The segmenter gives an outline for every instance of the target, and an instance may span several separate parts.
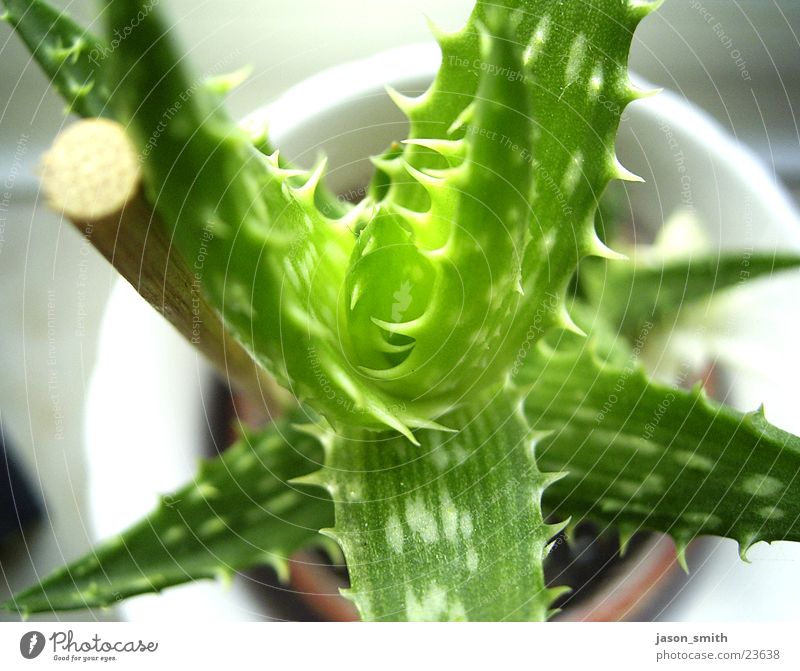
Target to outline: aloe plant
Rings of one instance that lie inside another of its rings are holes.
[[[196,87],[158,9],[133,0],[110,0],[103,5],[108,36],[135,24],[113,50],[41,1],[3,0],[10,20],[76,113],[118,120],[142,156],[146,197],[187,260],[204,244],[203,290],[230,332],[297,400],[289,417],[246,436],[139,524],[9,601],[5,608],[26,613],[109,605],[125,597],[269,563],[285,572],[285,561],[295,550],[324,542],[342,550],[352,584],[347,593],[365,620],[545,620],[564,588],[546,586],[542,566],[557,532],[584,519],[619,528],[623,541],[643,527],[672,535],[680,552],[701,533],[732,537],[745,552],[755,541],[800,540],[800,439],[769,424],[762,410],[745,415],[709,400],[701,388],[682,390],[653,381],[640,363],[634,342],[644,320],[654,328],[686,301],[702,298],[739,281],[734,260],[713,257],[630,264],[595,224],[602,195],[612,180],[638,180],[615,159],[614,142],[623,109],[644,95],[628,79],[627,54],[637,25],[661,3],[638,0],[522,0],[478,1],[466,25],[456,33],[436,33],[443,64],[428,91],[418,99],[392,94],[410,121],[408,138],[374,159],[375,175],[363,202],[341,204],[324,187],[325,162],[306,172],[286,163],[265,137],[251,137],[225,113],[219,80]],[[798,266],[798,256],[751,258],[751,275]]]

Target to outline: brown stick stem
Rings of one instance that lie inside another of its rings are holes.
[[[138,158],[121,125],[108,120],[90,119],[77,122],[61,134],[43,160],[42,171],[43,188],[52,207],[66,215],[78,229],[153,308],[161,314],[221,372],[232,384],[252,400],[266,405],[270,413],[281,412],[291,401],[291,396],[276,383],[226,330],[220,318],[202,294],[199,280],[176,251],[172,250],[167,230],[141,193],[141,176]]]

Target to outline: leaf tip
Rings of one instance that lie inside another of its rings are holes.
[[[595,232],[593,232],[589,241],[587,252],[590,256],[598,257],[613,261],[628,261],[629,257],[622,253],[615,251],[604,243]]]
[[[686,554],[688,543],[682,540],[676,540],[676,560],[678,564],[684,572],[685,574],[689,575],[689,569]]]
[[[385,89],[390,98],[399,109],[408,117],[412,115],[416,108],[418,103],[417,99],[414,98],[401,93],[396,89],[390,85],[386,85]]]
[[[293,189],[295,198],[310,207],[314,205],[315,194],[325,172],[327,165],[327,157],[323,155],[317,162],[304,184]]]
[[[456,36],[449,33],[436,24],[436,23],[428,13],[423,14],[428,30],[442,49],[446,48],[448,42]]]
[[[579,326],[575,322],[569,313],[566,307],[562,305],[562,309],[558,318],[557,325],[564,330],[585,339],[587,336],[586,332]]]
[[[740,559],[747,564],[752,563],[748,556],[750,550],[759,540],[757,534],[753,533],[744,536],[738,540],[738,547]]]
[[[289,562],[285,558],[274,555],[270,555],[267,562],[273,569],[276,572],[279,582],[284,585],[289,583],[291,575]]]
[[[636,528],[621,527],[619,530],[620,557],[625,557],[630,547],[630,543],[636,532]]]
[[[629,170],[619,161],[619,159],[615,156],[612,161],[612,179],[616,179],[627,182],[638,183],[644,183],[645,179]]]
[[[643,100],[660,95],[664,89],[660,87],[656,87],[649,89],[645,89],[641,88],[635,84],[629,82],[627,89],[628,97],[630,101]]]
[[[659,9],[664,2],[664,0],[628,0],[628,6],[630,14],[638,23],[652,13]]]

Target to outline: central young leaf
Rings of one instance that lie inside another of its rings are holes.
[[[621,111],[639,95],[629,84],[626,63],[634,28],[654,5],[603,0],[575,3],[532,0],[494,3],[479,2],[467,26],[457,33],[437,36],[442,49],[442,66],[432,87],[417,100],[394,96],[411,121],[411,137],[404,148],[376,160],[380,197],[370,210],[372,217],[360,233],[348,275],[349,324],[356,360],[378,388],[436,414],[477,395],[504,377],[526,341],[536,341],[552,326],[573,327],[564,305],[564,292],[581,258],[591,255],[615,257],[597,238],[593,220],[599,199],[611,178],[633,178],[615,160],[614,141]]]

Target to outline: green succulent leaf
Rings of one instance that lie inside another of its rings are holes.
[[[543,469],[565,471],[568,475],[546,491],[545,508],[560,518],[587,519],[622,529],[623,537],[644,528],[671,534],[681,550],[693,538],[704,533],[738,540],[743,553],[757,541],[800,540],[800,439],[768,423],[762,410],[745,414],[710,400],[699,385],[689,392],[653,382],[632,359],[626,367],[602,362],[592,346],[574,341],[550,351],[544,344],[529,360],[518,379],[530,382],[524,410],[534,430],[551,432],[540,441],[539,459]]]
[[[469,140],[409,141],[438,152],[453,165],[442,170],[422,172],[398,159],[406,175],[422,184],[432,205],[424,214],[395,206],[391,194],[378,208],[361,235],[348,277],[351,331],[359,362],[367,373],[398,398],[444,397],[449,404],[461,394],[454,370],[491,367],[494,351],[493,342],[504,337],[505,316],[515,313],[520,299],[520,254],[526,243],[530,215],[528,201],[533,169],[520,153],[529,144],[533,131],[529,98],[524,81],[489,75],[481,77],[473,118],[478,127],[492,131]],[[522,48],[512,42],[500,24],[483,30],[482,56],[493,71],[521,72]],[[509,145],[518,147],[516,154],[492,136],[500,128],[507,134]],[[403,272],[381,273],[379,269],[394,266]]]
[[[537,339],[553,325],[572,326],[564,304],[565,289],[580,259],[588,255],[615,256],[599,239],[593,223],[599,199],[612,178],[635,179],[616,160],[613,143],[624,106],[641,96],[628,82],[627,57],[634,29],[655,4],[600,0],[576,3],[529,0],[497,3],[479,2],[466,27],[456,33],[436,35],[442,50],[442,66],[431,88],[416,100],[394,96],[412,124],[405,150],[378,159],[381,199],[374,208],[376,214],[361,233],[348,276],[353,340],[360,346],[354,355],[364,372],[395,397],[428,401],[432,409],[445,409],[454,402],[479,392],[505,376],[521,345]],[[387,273],[377,278],[376,268],[402,267],[402,277]]]
[[[99,38],[47,3],[36,0],[1,0],[6,11],[3,18],[12,25],[52,83],[67,103],[69,110],[86,117],[104,116],[109,114],[108,104],[109,94],[108,88],[99,76],[101,64],[109,50],[107,43]]]
[[[134,526],[100,545],[88,555],[58,570],[39,584],[15,596],[2,608],[23,614],[110,606],[125,598],[200,579],[232,576],[236,572],[260,565],[272,565],[284,579],[288,572],[287,559],[298,549],[326,542],[317,530],[332,523],[332,507],[329,497],[315,490],[288,484],[290,480],[318,469],[323,458],[322,446],[315,439],[292,428],[288,421],[281,421],[256,434],[245,436],[216,459],[203,463],[194,481],[170,495],[161,497],[157,508]]]
[[[800,255],[792,253],[755,252],[749,250],[738,253],[727,252],[719,256],[707,254],[693,258],[657,260],[638,254],[634,263],[603,262],[592,258],[581,271],[581,286],[586,292],[588,301],[592,303],[607,321],[617,325],[629,338],[636,338],[645,324],[672,326],[683,307],[714,296],[721,291],[739,286],[755,279],[769,277],[781,271],[800,268]]]
[[[185,71],[163,20],[155,9],[147,14],[111,56],[112,77],[119,82],[113,101],[116,116],[124,121],[142,155],[148,197],[173,232],[175,243],[193,268],[200,265],[197,278],[230,331],[260,363],[298,396],[335,420],[407,430],[414,417],[399,418],[388,410],[389,401],[351,377],[339,327],[341,293],[347,261],[355,240],[352,215],[334,219],[316,208],[316,196],[325,164],[308,173],[283,167],[277,153],[266,158],[224,113],[219,96]],[[142,3],[111,0],[107,12],[111,32],[138,17]]]
[[[464,427],[457,434],[427,429],[417,433],[420,447],[414,447],[401,437],[343,439],[332,435],[326,440],[326,469],[302,481],[324,485],[334,500],[336,527],[325,532],[338,541],[344,551],[352,586],[348,594],[365,620],[543,620],[559,590],[545,588],[542,565],[548,542],[562,527],[544,524],[540,509],[541,492],[558,476],[539,472],[534,455],[535,441],[517,406],[500,394],[475,411],[462,410],[449,420]]]

